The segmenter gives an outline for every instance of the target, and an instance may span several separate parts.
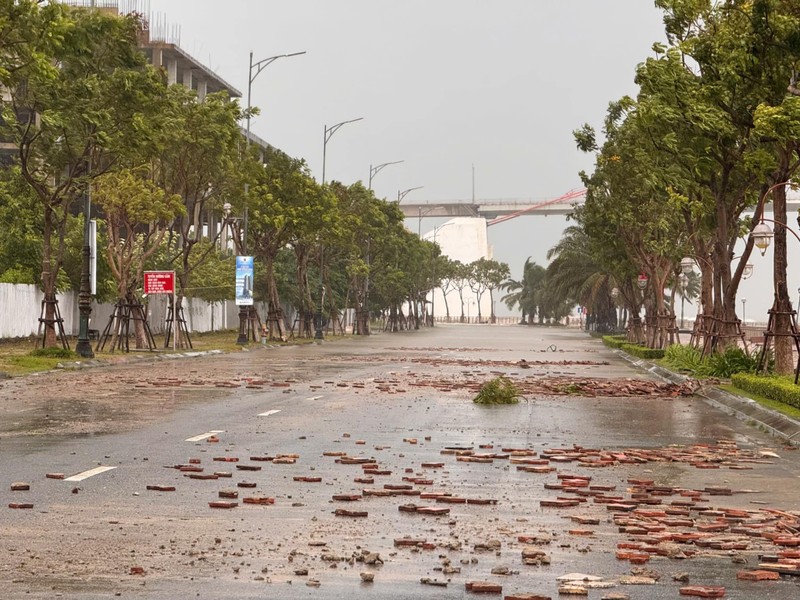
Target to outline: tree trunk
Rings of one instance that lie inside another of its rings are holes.
[[[793,353],[794,341],[791,335],[791,315],[792,307],[787,285],[787,250],[786,227],[782,225],[787,223],[786,196],[786,186],[778,186],[772,192],[774,219],[776,223],[774,227],[774,302],[773,306],[775,337],[775,373],[783,375],[792,374],[794,370],[794,358]],[[785,153],[781,153],[781,168],[777,174],[775,181],[781,182],[786,180],[788,173],[788,166],[789,158]]]
[[[268,325],[270,340],[278,339],[282,340],[286,340],[285,321],[285,316],[282,309],[274,271],[274,256],[268,253],[264,258],[266,275],[267,293]],[[275,323],[278,331],[276,336],[273,331],[273,322]]]

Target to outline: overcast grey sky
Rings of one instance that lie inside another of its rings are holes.
[[[477,199],[548,199],[580,186],[578,171],[592,168],[592,157],[577,152],[570,132],[585,122],[600,127],[608,102],[635,92],[634,70],[651,52],[652,42],[664,40],[661,15],[650,0],[205,0],[150,0],[150,9],[181,28],[181,46],[243,92],[246,101],[249,51],[256,60],[279,54],[306,51],[304,56],[280,59],[264,70],[253,83],[252,103],[263,111],[251,124],[252,131],[289,154],[305,158],[315,178],[321,179],[323,126],[363,116],[365,120],[342,127],[328,143],[327,177],[348,183],[369,178],[369,165],[404,159],[405,163],[388,167],[375,178],[373,187],[379,196],[394,199],[400,189],[425,186],[406,197],[408,202],[470,199],[473,164]],[[496,258],[508,263],[517,276],[527,256],[546,265],[545,252],[559,239],[565,220],[552,217],[523,217],[489,229]],[[426,230],[439,222],[429,218],[422,226]]]

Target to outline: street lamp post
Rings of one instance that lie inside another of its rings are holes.
[[[741,300],[742,306],[742,323],[746,325],[746,298],[742,298]]]
[[[249,68],[247,98],[246,127],[246,148],[249,148],[250,142],[251,98],[252,84],[262,70],[280,58],[292,57],[306,54],[306,51],[292,53],[272,56],[253,63],[253,51],[249,55]],[[248,225],[248,218],[247,195],[249,191],[249,183],[245,183],[245,203],[243,221],[244,232],[242,245],[246,253]]]
[[[402,191],[398,190],[397,199],[398,204],[411,192],[420,189],[421,189],[425,186],[416,186]]]
[[[372,190],[372,181],[375,176],[384,168],[391,165],[403,163],[405,160],[398,160],[400,161],[395,161],[383,163],[378,165],[374,167],[370,164],[370,169],[368,186],[368,190]]]
[[[326,152],[327,144],[333,134],[346,124],[347,124],[363,120],[363,116],[359,118],[343,121],[336,124],[330,127],[324,126],[323,158],[322,173],[322,185],[325,185],[326,175]]]
[[[279,59],[303,55],[306,51],[272,56],[253,63],[253,52],[249,52],[249,66],[247,96],[246,127],[246,137],[245,148],[249,151],[250,140],[251,106],[252,84],[263,69]],[[241,304],[239,311],[239,332],[236,343],[240,345],[247,344],[248,340],[248,328],[246,322],[252,308]],[[242,223],[243,228],[242,235],[241,251],[244,256],[247,252],[248,230],[248,206],[249,182],[245,182],[245,190],[244,207]]]
[[[89,337],[89,322],[92,310],[91,304],[92,300],[92,295],[90,279],[90,259],[91,251],[90,236],[91,226],[90,222],[91,214],[91,183],[87,180],[84,199],[84,223],[82,257],[82,265],[79,296],[79,332],[75,351],[83,358],[93,358],[94,354]],[[87,172],[87,176],[91,174],[91,159],[89,159]]]
[[[680,329],[684,329],[684,309],[686,293],[686,289],[688,285],[688,274],[682,273],[679,277],[679,282],[681,293],[681,310]]]
[[[325,293],[323,275],[323,253],[322,246],[320,246],[320,271],[319,275],[320,295],[320,302],[315,319],[315,339],[324,340],[323,325],[323,318],[322,314]],[[329,127],[324,126],[323,147],[322,184],[324,187],[326,174],[326,166],[327,144],[333,134],[346,124],[360,121],[364,117],[343,121]]]

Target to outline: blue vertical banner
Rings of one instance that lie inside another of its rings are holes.
[[[253,305],[254,260],[252,256],[236,256],[235,305]]]

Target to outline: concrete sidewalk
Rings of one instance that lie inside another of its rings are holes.
[[[703,385],[701,381],[697,394],[712,405],[721,410],[767,432],[789,444],[800,445],[800,422],[788,416],[765,407],[749,398],[730,393],[712,385]],[[685,383],[692,378],[671,371],[661,366],[632,356],[620,350],[613,351],[636,367],[646,371],[666,381],[674,383]]]

